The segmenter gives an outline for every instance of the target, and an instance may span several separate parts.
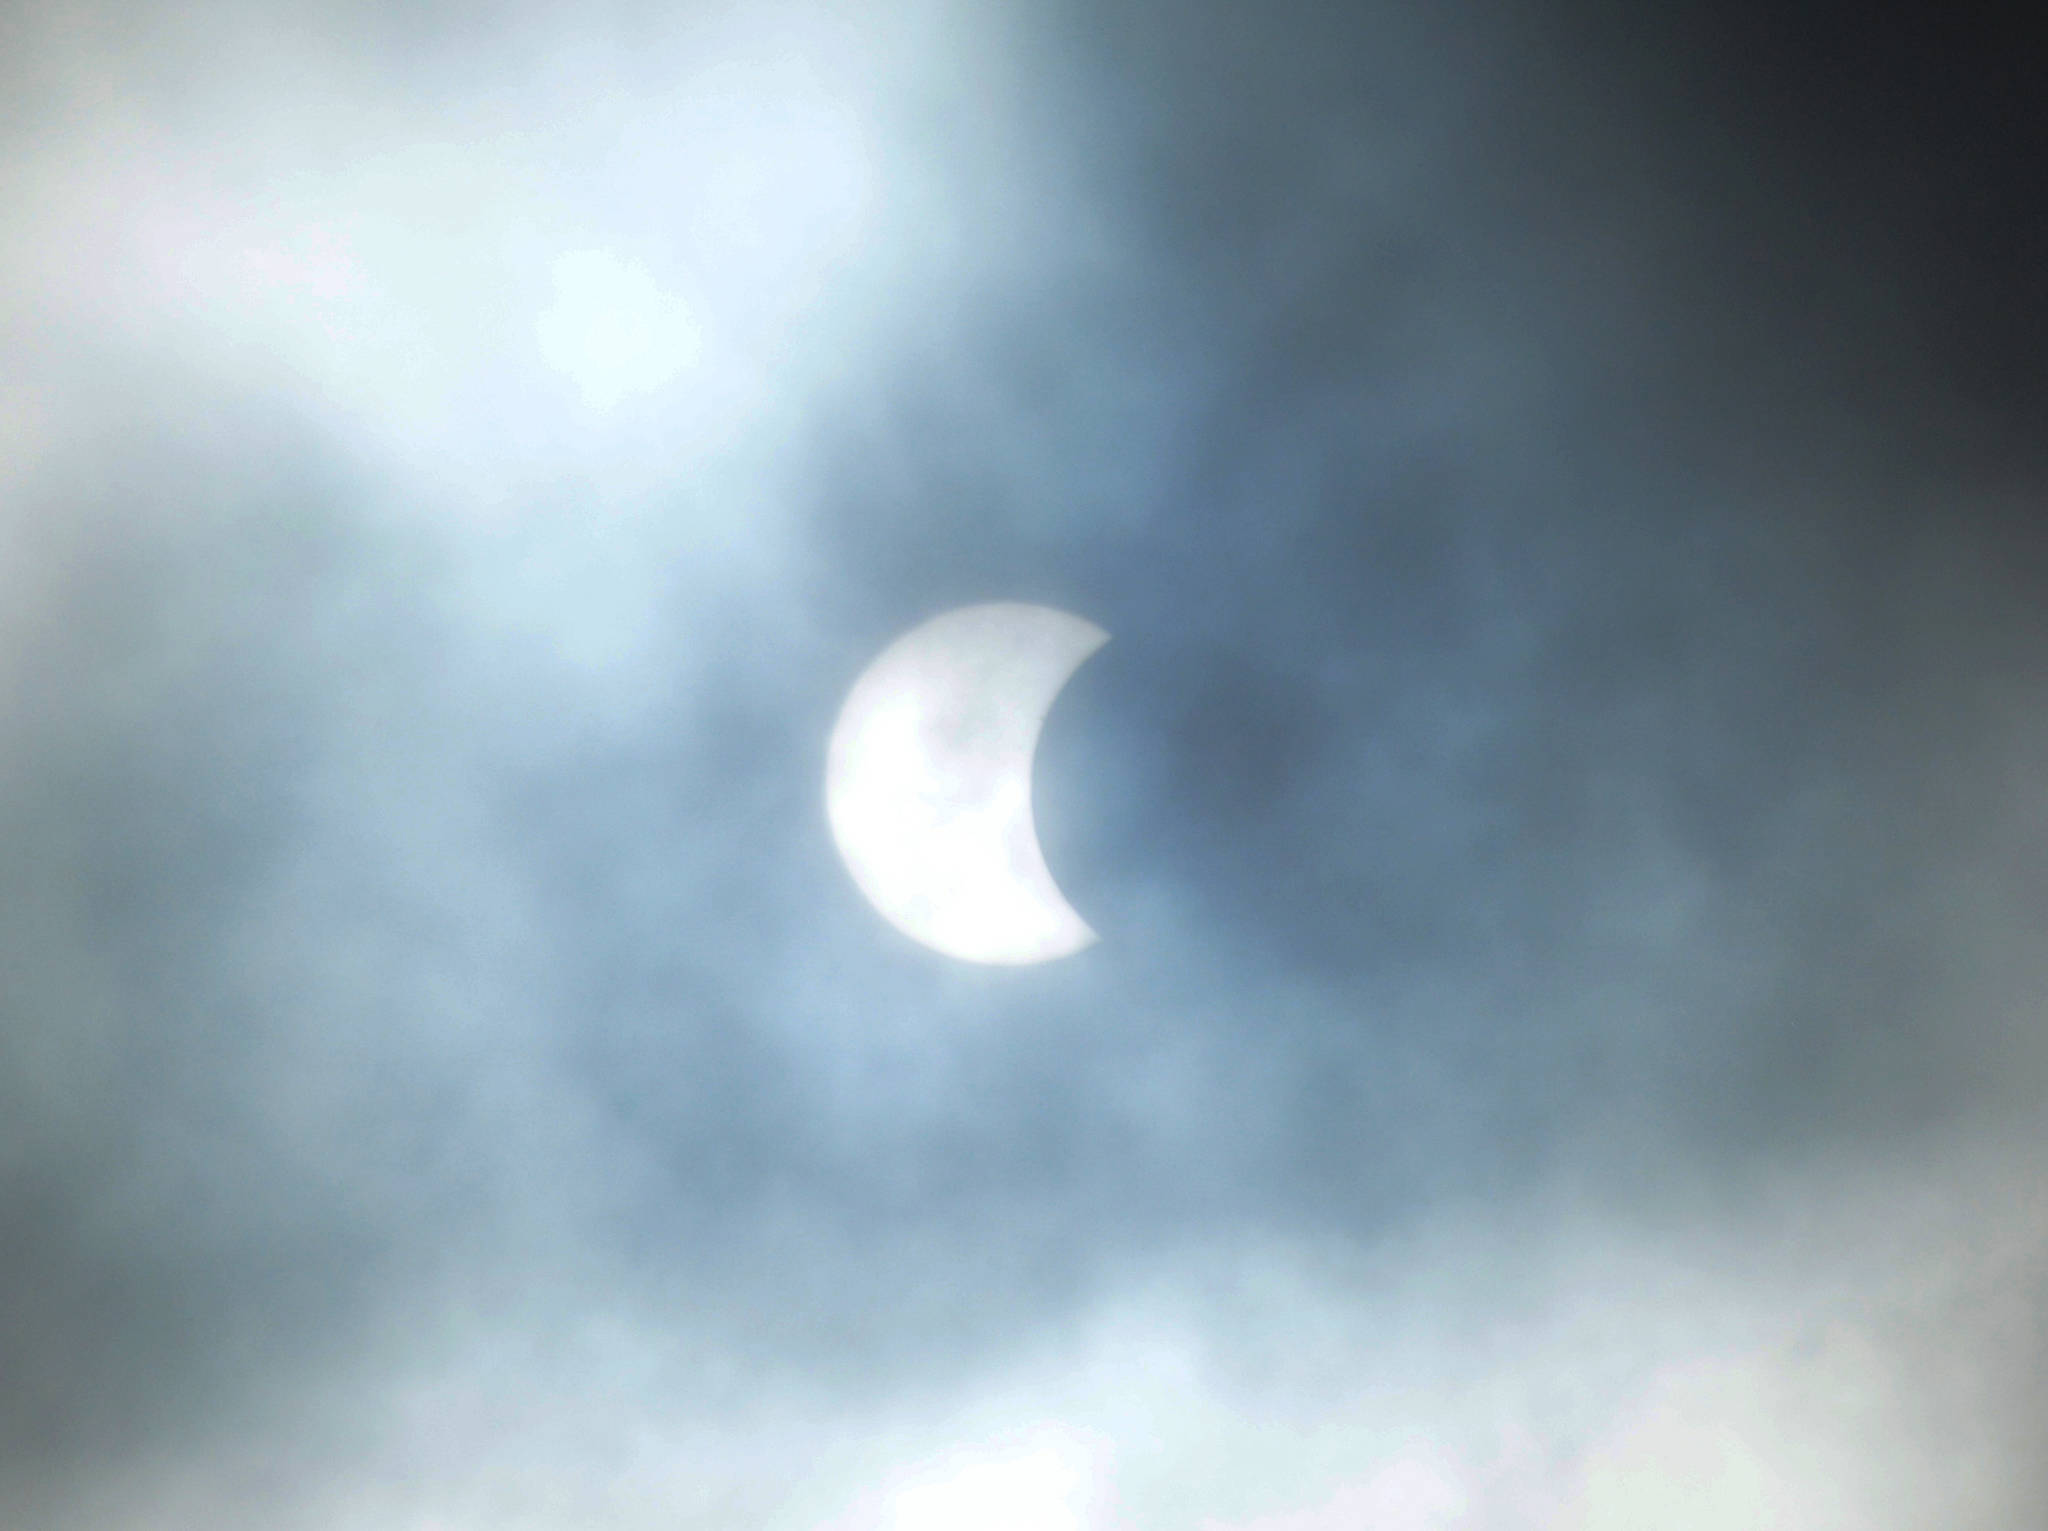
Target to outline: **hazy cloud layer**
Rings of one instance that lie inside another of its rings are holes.
[[[409,12],[42,6],[11,23],[0,195],[0,1520],[40,1527],[1244,1528],[2020,1527],[2041,1498],[2045,860],[2040,403],[2024,177],[1975,159],[2013,87],[1962,111],[1936,65],[1980,57],[1952,38],[1860,40],[1844,84],[1800,110],[1798,29],[1685,17],[1634,35],[1583,8],[1446,12],[768,6]],[[862,903],[826,838],[820,774],[833,711],[866,660],[922,617],[983,598],[1064,605],[1112,632],[1050,717],[1035,784],[1048,861],[1103,942],[1043,969],[974,970],[909,945]]]

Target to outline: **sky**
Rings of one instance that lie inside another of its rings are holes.
[[[20,1531],[1743,1531],[2020,1531],[2048,1495],[2048,942],[2047,202],[2039,40],[1862,7],[1191,1],[379,4],[34,0],[0,26],[0,1521]],[[915,945],[864,903],[829,839],[822,770],[838,705],[877,652],[935,613],[984,600],[1051,604],[1110,632],[1046,719],[1033,788],[1047,865],[1100,942],[1040,967],[980,968]]]

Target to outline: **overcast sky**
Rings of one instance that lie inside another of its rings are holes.
[[[769,3],[463,6],[33,3],[0,26],[0,1513],[9,1531],[1641,1531],[2019,1531],[2048,1496],[2048,1029],[2047,212],[2038,48],[1826,7],[1679,7],[1653,20],[1583,5]],[[866,905],[834,853],[822,805],[826,738],[846,688],[890,639],[943,609],[993,599],[1058,605],[1110,631],[1047,721],[1035,796],[1049,866],[1101,942],[1043,967],[975,968],[912,944]]]

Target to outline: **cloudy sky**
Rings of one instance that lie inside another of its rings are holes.
[[[2048,940],[2048,211],[2039,44],[1846,7],[1389,4],[751,0],[435,6],[29,0],[0,29],[0,1521],[20,1531],[1743,1531],[2018,1531],[2048,1495]],[[846,688],[890,639],[938,611],[989,599],[1059,605],[1111,632],[1048,719],[1035,784],[1048,863],[1101,942],[1044,967],[976,968],[914,945],[866,905],[834,853],[822,805],[826,738]]]

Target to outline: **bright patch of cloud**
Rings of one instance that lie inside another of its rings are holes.
[[[1049,1445],[1020,1456],[946,1463],[930,1476],[898,1491],[892,1503],[888,1531],[955,1531],[971,1526],[980,1531],[1081,1531],[1085,1476],[1080,1466],[1065,1453]]]
[[[574,384],[586,405],[599,411],[610,410],[628,395],[651,392],[671,382],[697,359],[701,344],[700,332],[688,305],[656,283],[645,270],[599,249],[566,254],[553,266],[554,300],[535,323],[536,339],[547,362]]]

